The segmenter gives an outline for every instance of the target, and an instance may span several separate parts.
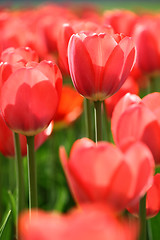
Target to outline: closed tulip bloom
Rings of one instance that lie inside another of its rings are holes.
[[[160,175],[159,173],[154,176],[154,180],[152,185],[150,189],[147,191],[146,200],[146,214],[148,218],[151,218],[158,214],[160,210]],[[132,205],[128,208],[129,212],[134,213],[132,214],[138,215],[139,211],[139,203]]]
[[[120,35],[113,35],[105,33],[101,33],[97,34],[96,33],[90,34],[81,33],[79,34],[73,34],[69,41],[68,50],[68,56],[69,68],[72,80],[75,87],[79,93],[85,97],[94,101],[103,100],[118,91],[128,76],[134,64],[135,58],[135,47],[131,38]]]
[[[160,110],[159,106],[160,100],[160,93],[154,93],[148,95],[141,100],[137,95],[127,94],[123,97],[120,100],[115,107],[112,117],[111,121],[111,125],[113,136],[115,142],[123,151],[132,144],[137,141],[141,141],[145,143],[150,149],[153,155],[156,164],[160,164],[160,120],[159,122],[160,116]]]
[[[128,222],[127,220],[123,219],[119,219],[107,206],[101,205],[86,205],[81,209],[75,209],[66,214],[49,213],[42,211],[36,212],[32,211],[32,217],[30,220],[29,213],[26,212],[21,215],[19,219],[19,239],[22,240],[65,240],[63,239],[70,240],[108,240],[106,239],[115,240],[136,240],[138,233],[138,226],[137,222],[133,221]]]
[[[69,74],[68,57],[67,50],[69,41],[71,36],[74,34],[81,32],[85,32],[89,33],[90,32],[94,32],[98,33],[102,31],[103,30],[104,32],[111,33],[113,34],[113,30],[110,26],[102,27],[100,25],[93,22],[76,20],[75,22],[75,20],[64,24],[61,26],[59,31],[57,45],[58,49],[59,61],[60,66],[64,73]]]
[[[135,27],[135,29],[133,33],[133,37],[134,37],[137,50],[137,61],[138,65],[143,72],[146,72],[151,73],[155,71],[160,70],[160,48],[159,44],[160,40],[160,18],[156,17],[147,16],[147,17],[142,18],[139,22]]]
[[[75,141],[68,160],[64,148],[60,148],[60,156],[62,164],[64,170],[71,190],[76,200],[79,204],[86,202],[104,202],[115,208],[118,210],[122,210],[129,204],[139,199],[148,189],[151,186],[153,177],[154,163],[153,157],[147,146],[140,142],[135,143],[127,149],[125,153],[122,153],[120,149],[112,144],[107,142],[98,142],[97,144],[86,138]]]
[[[116,34],[117,33],[125,33],[123,34],[131,36],[135,25],[138,20],[139,17],[134,12],[127,10],[117,9],[115,10],[105,11],[103,16],[103,20],[105,24],[110,24],[113,28]]]
[[[61,92],[62,84],[62,77],[57,65],[51,62],[45,60],[39,63],[35,62],[28,62],[25,66],[15,69],[11,68],[12,71],[8,72],[8,75],[2,73],[7,69],[4,67],[5,63],[2,63],[1,68],[1,75],[2,81],[1,92],[0,105],[2,114],[5,121],[9,128],[18,133],[23,134],[27,136],[32,136],[37,134],[45,129],[53,119],[58,106],[59,101]]]

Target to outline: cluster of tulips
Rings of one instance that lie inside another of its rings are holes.
[[[54,4],[49,4],[25,9],[0,9],[0,92],[0,152],[6,157],[15,157],[17,180],[15,231],[13,239],[22,240],[83,240],[144,240],[149,238],[146,219],[156,216],[160,210],[160,173],[155,173],[160,162],[160,94],[157,83],[160,67],[160,14],[150,13],[145,12],[140,14],[125,10],[99,11],[93,6],[61,6]],[[80,115],[84,112],[86,133],[83,137],[74,141],[68,158],[65,148],[59,142],[59,157],[71,192],[77,206],[67,213],[46,212],[38,208],[38,196],[35,151],[47,140],[54,130],[64,127],[72,127],[71,125]],[[27,154],[28,164],[28,182],[29,190],[25,189],[24,179],[23,158]],[[0,219],[3,228],[0,228],[0,236],[3,235],[4,224]],[[30,192],[26,206],[26,191]]]

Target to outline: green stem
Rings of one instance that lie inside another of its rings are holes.
[[[91,108],[91,104],[90,100],[89,100],[85,98],[84,101],[84,105],[85,119],[86,133],[86,137],[87,137],[93,140],[93,136],[92,125],[92,119]]]
[[[96,101],[94,102],[95,118],[95,141],[97,142],[102,140],[102,112],[101,105],[101,101]]]
[[[146,194],[140,201],[139,211],[140,225],[140,233],[139,240],[146,240],[146,232],[147,228],[146,221]]]
[[[151,223],[149,218],[147,221],[147,226],[148,236],[148,240],[152,240],[153,239],[152,232]]]
[[[25,209],[25,190],[24,177],[23,160],[21,154],[21,149],[20,145],[19,134],[15,133],[14,134],[14,139],[15,151],[16,167],[17,182],[18,194],[17,202],[18,204],[17,208],[18,210],[18,214]]]
[[[105,134],[104,138],[105,140],[110,142],[111,138],[110,140],[111,133],[110,126],[108,118],[105,104],[105,99],[103,102],[103,117],[105,129]]]
[[[29,193],[29,209],[31,214],[31,208],[36,208],[38,207],[37,190],[37,182],[36,165],[35,159],[34,144],[34,136],[26,136],[27,140],[27,150],[28,168],[28,175]]]

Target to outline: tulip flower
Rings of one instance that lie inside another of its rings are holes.
[[[146,199],[146,214],[148,218],[151,218],[155,216],[159,213],[160,209],[160,175],[159,173],[154,176],[154,180],[152,185],[147,192]],[[139,204],[137,203],[138,204],[131,205],[128,209],[130,213],[137,215],[139,211]]]
[[[66,23],[62,25],[59,31],[57,44],[59,57],[59,63],[62,70],[65,74],[69,74],[68,57],[67,50],[69,41],[72,35],[81,32],[88,32],[86,33],[93,32],[99,33],[102,31],[106,32],[111,33],[113,34],[113,30],[110,26],[102,27],[94,22],[84,21],[76,20],[78,21],[71,21],[70,23]]]
[[[77,119],[81,114],[82,113],[83,105],[82,107],[83,99],[75,90],[75,89],[68,85],[64,85],[62,89],[61,99],[60,100],[58,108],[56,114],[54,118],[55,128],[58,127],[67,126]],[[73,100],[74,98],[74,102]]]
[[[24,54],[21,53],[24,51],[14,51],[13,53],[9,49],[8,54],[3,53],[2,58],[8,59],[8,62],[2,62],[0,70],[1,74],[1,91],[0,106],[2,115],[7,125],[14,133],[15,149],[17,164],[17,171],[19,188],[18,193],[19,193],[18,212],[20,212],[24,209],[23,190],[22,181],[21,180],[23,176],[22,169],[20,146],[18,133],[25,135],[27,138],[27,147],[29,187],[29,206],[30,212],[33,207],[37,208],[38,203],[37,198],[37,190],[36,167],[34,151],[34,143],[35,141],[34,136],[45,130],[53,119],[58,106],[62,87],[62,77],[59,68],[53,62],[44,60],[39,63],[32,61],[33,55],[31,51]]]
[[[137,63],[140,68],[143,72],[152,73],[160,69],[160,51],[159,47],[160,35],[160,19],[155,16],[151,17],[152,16],[146,16],[142,18],[141,18],[138,23],[135,27],[133,34],[133,38],[134,38],[137,50]]]
[[[73,34],[69,41],[68,48],[68,58],[69,68],[72,80],[75,87],[80,94],[85,97],[94,101],[101,101],[117,92],[122,85],[125,81],[129,74],[134,64],[135,58],[135,47],[131,38],[120,35],[113,35],[105,33],[101,33],[97,34],[96,33],[90,34],[81,33],[79,34]]]
[[[159,116],[160,110],[159,106],[160,100],[160,93],[153,93],[148,95],[141,100],[137,95],[127,94],[123,97],[119,101],[114,109],[111,121],[111,126],[114,140],[116,144],[123,150],[133,143],[137,141],[143,141],[150,149],[154,157],[155,163],[158,164],[160,163],[160,127]]]
[[[86,202],[104,202],[115,208],[118,210],[122,210],[128,205],[141,198],[151,185],[152,183],[154,167],[154,160],[152,155],[147,146],[140,142],[137,142],[132,145],[123,153],[119,148],[108,142],[98,142],[97,144],[86,138],[77,140],[72,147],[69,159],[68,160],[63,146],[60,150],[60,154],[61,162],[69,184],[72,193],[74,197],[79,204]]]
[[[117,33],[123,33],[126,35],[131,36],[135,25],[137,22],[139,18],[134,12],[127,10],[122,10],[118,9],[116,10],[108,10],[104,12],[103,16],[103,20],[104,24],[110,24],[113,28],[116,34]]]
[[[9,72],[7,78],[5,73],[3,75],[5,68],[5,63],[2,63],[1,68],[1,76],[2,80],[0,105],[3,117],[9,127],[14,131],[28,136],[32,136],[37,134],[45,129],[53,119],[58,106],[59,101],[61,92],[62,84],[62,77],[60,72],[57,66],[51,62],[45,61],[38,63],[34,62],[26,63],[26,66],[21,67],[12,72]]]
[[[53,240],[51,239],[60,240],[83,240],[108,240],[106,239],[115,240],[136,240],[138,233],[138,226],[137,222],[133,221],[128,222],[127,220],[116,217],[114,212],[106,206],[102,205],[84,205],[83,210],[75,209],[70,212],[66,214],[48,213],[42,211],[36,212],[32,211],[32,219],[30,219],[29,214],[26,212],[21,215],[19,219],[19,239],[28,240]]]

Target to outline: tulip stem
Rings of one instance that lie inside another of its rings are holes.
[[[19,134],[14,132],[14,141],[15,151],[16,167],[17,185],[17,196],[18,194],[17,201],[17,212],[18,214],[25,209],[25,190],[24,177],[23,160],[21,154],[21,149],[20,145]]]
[[[107,114],[107,112],[105,104],[105,99],[103,102],[103,115],[104,119],[103,117],[104,121],[105,131],[106,135],[105,133],[105,139],[110,142],[111,140],[111,136],[110,127],[109,120]]]
[[[102,112],[101,105],[101,101],[95,101],[94,103],[95,119],[95,141],[97,142],[102,140]]]
[[[26,136],[27,140],[27,150],[28,168],[28,175],[29,193],[29,210],[31,215],[31,209],[33,208],[37,208],[38,206],[37,189],[37,182],[36,165],[35,157],[34,144],[34,136]]]
[[[89,101],[86,97],[84,100],[84,105],[85,119],[86,133],[86,137],[87,137],[93,140],[92,124],[91,108],[91,104],[90,99]]]
[[[139,240],[146,240],[146,232],[147,228],[146,221],[146,194],[145,197],[144,195],[140,201],[139,211],[140,225],[140,231]]]

